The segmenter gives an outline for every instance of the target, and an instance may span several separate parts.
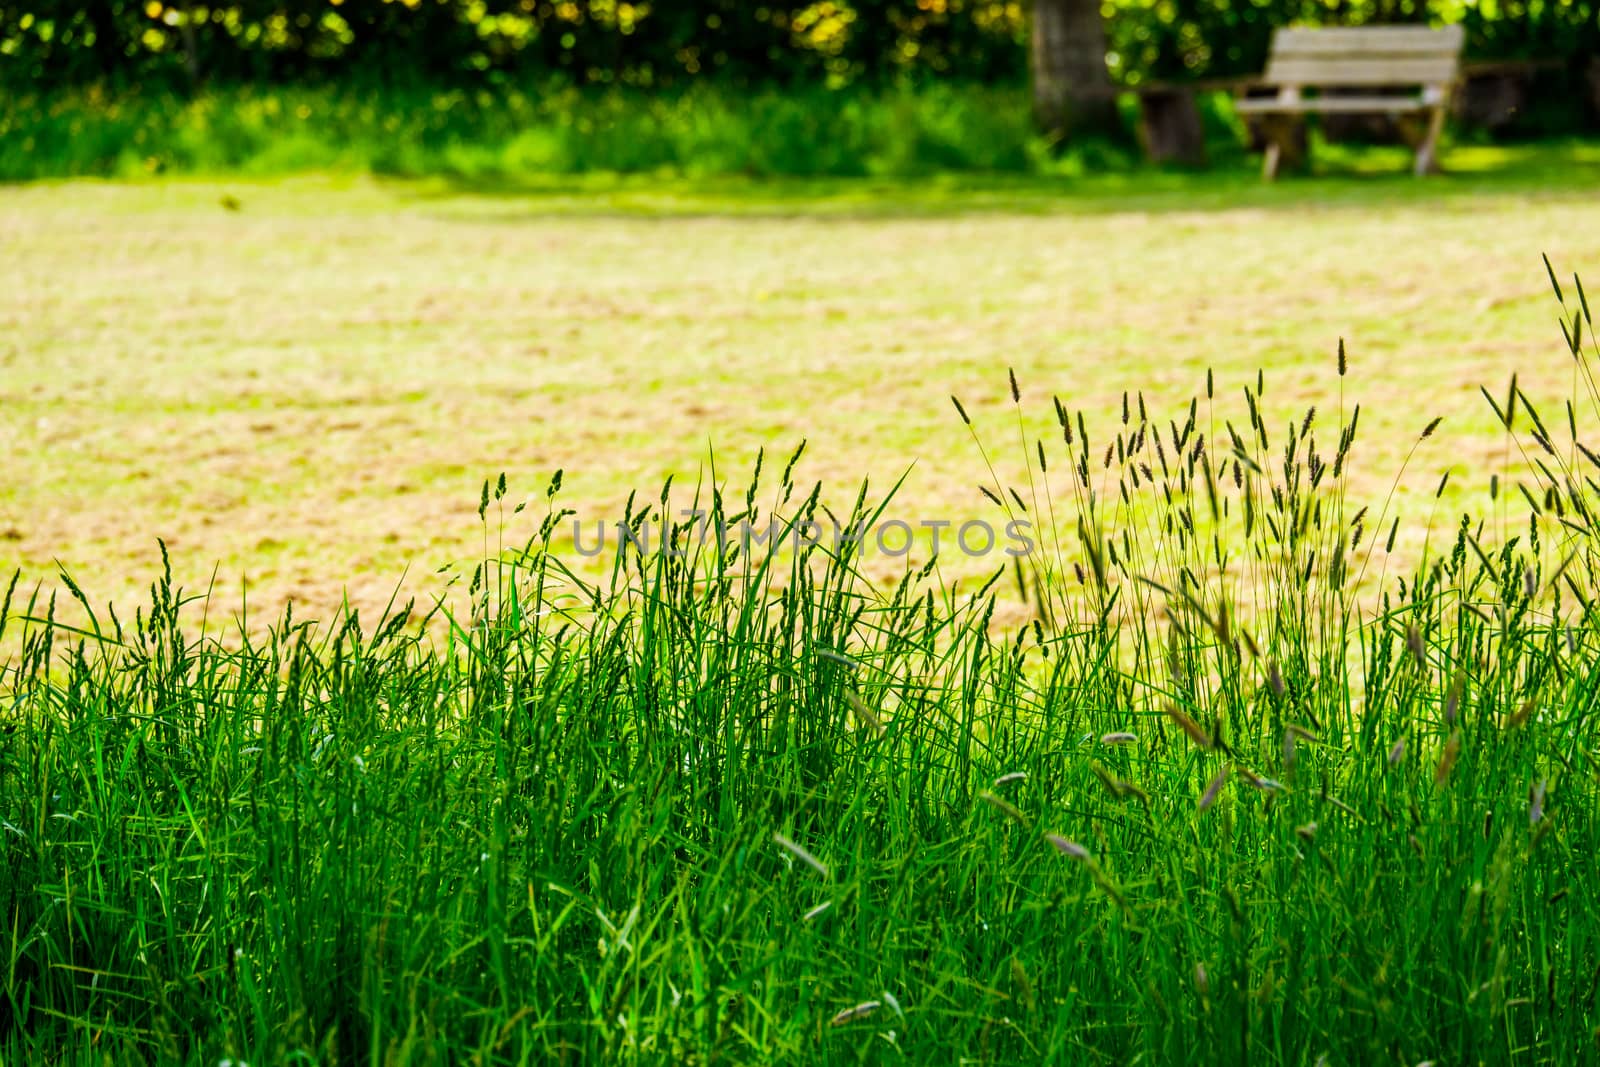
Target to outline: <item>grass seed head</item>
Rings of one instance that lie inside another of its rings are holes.
[[[881,718],[878,713],[864,702],[857,694],[850,690],[845,690],[844,695],[846,702],[855,716],[857,722],[875,734],[880,736],[886,731]]]
[[[1148,802],[1149,794],[1138,785],[1114,775],[1098,764],[1090,763],[1090,770],[1112,796],[1121,801],[1133,796],[1143,802]]]
[[[1447,780],[1459,757],[1461,746],[1461,734],[1459,729],[1452,731],[1446,743],[1435,771],[1435,783],[1441,785]]]
[[[1019,959],[1013,957],[1010,962],[1012,980],[1017,987],[1024,1005],[1030,1012],[1035,1009],[1033,986],[1024,966]]]
[[[1458,716],[1461,697],[1465,682],[1464,674],[1458,672],[1447,695],[1444,708],[1444,717],[1447,724],[1454,724]]]
[[[830,1021],[830,1025],[836,1027],[843,1026],[871,1015],[881,1006],[881,1002],[877,1000],[869,1000],[839,1011]]]
[[[785,835],[778,833],[773,833],[772,840],[788,852],[793,857],[811,868],[823,878],[829,878],[829,869],[817,857]]]
[[[1269,687],[1275,698],[1282,700],[1287,692],[1279,664],[1275,661],[1269,665],[1269,674],[1268,681]]]
[[[1017,807],[1004,799],[989,791],[985,790],[978,794],[979,799],[1003,814],[1008,818],[1025,827],[1029,825],[1029,820]]]
[[[1260,791],[1269,793],[1285,790],[1283,784],[1277,780],[1258,775],[1244,766],[1236,766],[1236,771],[1248,784]]]
[[[1197,812],[1203,812],[1210,808],[1218,798],[1229,773],[1229,766],[1225,764],[1212,779],[1199,800],[1197,807]]]
[[[1052,832],[1045,835],[1046,840],[1060,852],[1069,857],[1083,861],[1091,860],[1091,855],[1088,850],[1081,845],[1057,833]]]
[[[1208,749],[1212,747],[1212,739],[1192,717],[1174,705],[1167,705],[1164,710],[1165,714],[1178,725],[1194,744],[1203,749]]]

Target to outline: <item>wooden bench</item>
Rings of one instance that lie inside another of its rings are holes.
[[[1307,114],[1376,114],[1392,116],[1399,121],[1415,153],[1414,172],[1419,175],[1436,172],[1438,140],[1459,74],[1463,32],[1459,25],[1440,28],[1389,25],[1352,28],[1285,28],[1274,33],[1266,73],[1235,104],[1239,114],[1259,119],[1260,133],[1266,143],[1263,176],[1271,181],[1285,162],[1303,163],[1303,124]],[[1247,95],[1265,90],[1271,95]]]

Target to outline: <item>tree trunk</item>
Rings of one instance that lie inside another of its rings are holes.
[[[1179,163],[1191,166],[1203,166],[1207,159],[1202,119],[1192,90],[1181,88],[1146,88],[1139,91],[1141,119],[1140,133],[1147,157],[1155,163]]]
[[[1600,56],[1592,57],[1586,70],[1586,78],[1589,88],[1589,101],[1596,120],[1600,122]]]
[[[1099,0],[1034,0],[1031,55],[1034,112],[1041,129],[1057,140],[1084,133],[1114,134],[1119,132],[1114,90],[1105,64],[1106,40]]]

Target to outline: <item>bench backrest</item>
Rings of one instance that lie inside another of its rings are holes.
[[[1395,25],[1342,28],[1284,28],[1275,33],[1264,81],[1283,87],[1405,87],[1443,88],[1456,81],[1464,36],[1462,26],[1454,25],[1436,29],[1423,26]]]

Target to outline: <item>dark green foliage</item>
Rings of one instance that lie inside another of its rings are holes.
[[[205,5],[182,2],[151,6],[148,0],[102,0],[86,5],[44,0],[0,5],[0,42],[32,78],[50,83],[165,78],[176,85],[197,75],[222,80],[360,72],[404,82],[413,76],[474,76],[505,71],[560,72],[572,82],[666,86],[710,76],[742,82],[841,79],[916,71],[995,81],[1017,80],[1024,70],[1021,9],[996,1],[919,3],[914,0],[840,0],[834,3],[746,3],[741,0],[695,0],[689,3],[616,0],[363,0]]]
[[[419,76],[479,87],[504,74],[559,75],[573,84],[674,85],[709,77],[741,84],[869,80],[922,75],[1016,84],[1026,76],[1026,4],[1000,0],[821,0],[813,2],[562,0],[242,0],[219,4],[158,0],[5,0],[0,5],[0,78],[12,86],[51,87],[108,83],[121,87],[360,75],[404,85]],[[1343,24],[1440,20],[1465,23],[1471,57],[1560,59],[1581,75],[1582,61],[1600,51],[1600,15],[1594,0],[1465,4],[1455,0],[1365,0],[1331,6],[1302,0],[1116,0],[1107,17],[1112,68],[1124,82],[1258,73],[1272,28],[1296,22]]]
[[[0,99],[0,180],[91,175],[134,177],[160,173],[277,173],[310,169],[365,170],[394,175],[448,175],[465,179],[596,172],[824,176],[915,175],[947,170],[1025,172],[1043,157],[1020,92],[979,86],[931,84],[920,89],[810,88],[740,92],[712,83],[671,91],[561,87],[491,94],[420,86],[368,92],[355,88],[242,88],[206,92],[188,101],[163,92],[130,94],[112,101],[91,92]]]

